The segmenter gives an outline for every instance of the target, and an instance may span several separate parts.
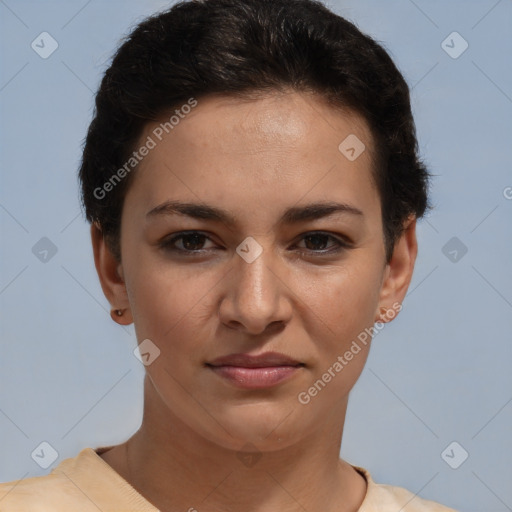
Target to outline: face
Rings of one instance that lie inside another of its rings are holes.
[[[382,305],[389,308],[404,297],[414,262],[414,243],[398,244],[395,266],[386,264],[379,195],[371,179],[373,141],[366,123],[355,114],[343,114],[325,105],[318,97],[296,93],[276,94],[251,101],[224,97],[205,97],[166,134],[157,123],[148,124],[140,139],[141,145],[151,137],[156,143],[140,163],[124,201],[121,228],[121,262],[117,268],[122,280],[108,283],[107,263],[98,263],[102,285],[114,307],[124,306],[135,325],[138,342],[149,340],[150,363],[146,367],[153,400],[159,404],[161,422],[176,419],[206,439],[237,450],[249,441],[263,451],[292,444],[318,430],[328,418],[343,418],[349,392],[363,369],[370,344],[361,334],[373,326]],[[241,361],[212,367],[214,359],[233,354],[259,355],[270,352],[279,353],[278,360],[261,362],[259,370]],[[349,136],[356,151],[339,144]],[[366,146],[355,160],[360,146],[354,146],[354,136]],[[104,262],[111,261],[103,244]]]

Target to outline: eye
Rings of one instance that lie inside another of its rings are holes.
[[[300,251],[303,252],[310,252],[320,254],[331,254],[339,252],[350,247],[349,243],[338,238],[328,233],[320,232],[312,232],[302,236],[301,242],[304,241],[306,246],[307,251]],[[335,242],[334,244],[328,245],[329,239]]]
[[[198,231],[190,231],[188,232],[180,232],[164,239],[159,243],[159,247],[166,251],[171,252],[180,253],[184,255],[196,255],[207,252],[215,246],[209,247],[203,247],[208,240],[213,243],[210,237],[203,233]],[[351,247],[351,244],[331,234],[323,232],[311,232],[302,236],[300,241],[305,243],[305,249],[298,252],[319,255],[328,255],[340,252]],[[335,243],[328,244],[329,240]]]
[[[192,231],[188,232],[182,232],[169,238],[166,238],[160,242],[159,246],[163,249],[167,251],[177,252],[187,254],[196,254],[207,250],[209,248],[204,248],[205,241],[212,240],[206,235],[197,231]]]

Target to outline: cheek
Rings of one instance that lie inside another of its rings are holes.
[[[339,335],[342,339],[347,339],[347,335],[354,334],[353,330],[363,329],[369,325],[373,325],[375,311],[378,301],[380,289],[380,274],[374,263],[363,259],[362,254],[360,259],[357,255],[353,259],[355,263],[349,262],[327,274],[318,276],[304,285],[301,289],[301,297],[318,316],[318,320],[322,320],[333,336]]]
[[[297,396],[299,404],[306,404],[314,414],[322,414],[322,410],[328,403],[335,409],[340,403],[340,399],[347,396],[362,372],[368,356],[371,339],[371,328],[374,323],[374,316],[379,294],[379,274],[369,265],[360,265],[331,274],[327,280],[319,279],[307,288],[308,292],[305,296],[310,312],[303,317],[303,322],[311,322],[306,328],[309,332],[315,352],[317,364],[313,368],[307,383],[301,389],[301,394]]]
[[[170,339],[186,340],[190,351],[190,342],[200,347],[217,326],[210,321],[216,317],[216,311],[222,298],[217,295],[222,287],[222,274],[208,268],[190,264],[173,265],[140,255],[126,274],[128,292],[136,330],[139,340],[150,338],[168,344]],[[362,251],[352,255],[341,265],[328,271],[324,268],[319,273],[303,268],[297,268],[287,275],[288,286],[293,293],[288,297],[303,328],[313,336],[321,330],[333,341],[328,344],[338,348],[341,339],[347,341],[373,323],[379,293],[380,275],[374,261],[369,261],[369,256]]]
[[[188,268],[184,265],[157,264],[153,261],[144,262],[142,257],[134,268],[127,285],[138,341],[149,338],[161,349],[162,355],[181,353],[193,353],[197,355],[196,349],[201,350],[211,333],[205,331],[210,329],[213,304],[215,286],[219,279],[218,275],[193,265],[194,269]]]

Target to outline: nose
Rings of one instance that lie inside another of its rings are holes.
[[[289,322],[292,312],[292,306],[290,298],[291,291],[286,282],[286,271],[274,256],[270,248],[266,247],[256,259],[249,263],[237,254],[235,255],[234,268],[226,277],[224,292],[220,305],[219,313],[222,323],[229,327],[246,333],[255,335],[264,333],[268,334],[276,329],[282,328]]]

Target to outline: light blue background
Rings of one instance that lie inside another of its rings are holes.
[[[512,511],[512,373],[510,369],[512,356],[512,200],[505,198],[507,187],[512,187],[512,69],[512,5],[511,1],[339,0],[327,4],[385,45],[413,89],[412,97],[422,155],[435,175],[431,196],[436,210],[417,225],[420,250],[412,284],[400,316],[377,335],[366,367],[351,396],[341,455],[352,463],[368,468],[377,482],[403,486],[423,496],[468,512]],[[138,428],[141,420],[143,367],[132,353],[137,344],[132,329],[113,324],[93,266],[88,228],[79,211],[77,176],[81,145],[92,114],[93,94],[121,37],[146,16],[170,4],[163,1],[44,1],[0,0],[1,54],[0,95],[0,226],[1,230],[0,269],[0,482],[46,474],[64,458],[75,456],[83,447],[121,443]],[[59,459],[46,470],[39,468],[30,454],[44,440],[59,452]],[[45,30],[57,40],[60,47],[46,60],[32,51],[31,42]],[[458,31],[470,46],[458,59],[451,58],[440,45],[452,31]],[[458,470],[449,467],[440,454],[454,440],[470,454]],[[59,250],[46,264],[36,259],[31,249],[41,237],[48,237]],[[442,247],[455,235],[469,250],[456,264],[443,255]]]

